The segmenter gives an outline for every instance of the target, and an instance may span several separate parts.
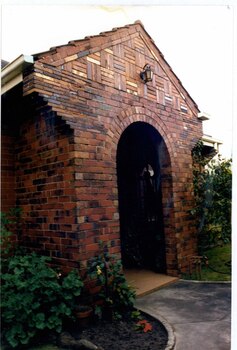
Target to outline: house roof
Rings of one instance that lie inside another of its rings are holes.
[[[69,56],[68,54],[65,62],[69,62],[71,56],[71,60],[75,59],[75,54],[77,54],[76,58],[83,57],[107,47],[117,43],[119,41],[126,41],[129,35],[135,35],[139,32],[147,46],[148,46],[155,60],[157,60],[162,67],[164,69],[174,85],[179,90],[181,95],[185,100],[189,100],[198,113],[199,109],[196,103],[184,87],[182,83],[166,60],[163,54],[156,45],[154,41],[144,27],[141,21],[137,19],[133,24],[129,24],[122,27],[116,27],[109,31],[102,32],[97,35],[87,36],[83,39],[73,40],[63,45],[53,47],[46,51],[34,54],[33,56],[35,61],[49,58],[49,63],[56,66],[64,64],[64,60],[60,58],[53,61],[49,57],[54,54],[57,58],[57,54],[70,47],[70,52],[75,52]]]
[[[19,79],[14,83],[9,83],[14,75],[20,76],[22,82],[22,72],[26,65],[25,63],[30,64],[34,64],[34,62],[42,59],[43,60],[55,66],[63,65],[63,63],[73,59],[83,57],[107,47],[123,41],[127,40],[128,36],[134,36],[139,33],[155,60],[159,63],[181,95],[193,107],[199,112],[198,106],[184,87],[182,83],[166,60],[164,56],[157,46],[156,46],[154,41],[144,27],[141,21],[138,20],[131,24],[126,25],[122,27],[113,28],[111,31],[102,32],[98,35],[88,36],[83,39],[73,40],[63,45],[53,47],[46,51],[34,54],[31,56],[27,56],[21,55],[20,57],[22,62],[22,58],[28,57],[26,62],[17,66],[17,74],[13,72],[16,68],[16,62],[19,58],[10,63],[2,69],[2,93],[4,93],[18,83],[19,83]],[[70,56],[68,53],[70,50]],[[8,85],[6,87],[6,81]]]
[[[1,72],[1,94],[5,93],[6,92],[23,81],[23,73],[24,69],[30,65],[32,65],[34,61],[32,56],[21,55],[18,57],[13,61],[4,65]]]

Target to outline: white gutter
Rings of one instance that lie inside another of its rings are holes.
[[[23,81],[23,70],[34,63],[34,59],[33,56],[21,55],[13,61],[5,66],[4,67],[1,72],[1,94],[5,93],[6,92],[18,84]]]
[[[208,135],[203,135],[202,138],[203,145],[206,146],[214,148],[218,153],[219,151],[219,146],[224,143],[223,142],[217,139],[215,139]]]
[[[203,120],[201,121],[210,120],[210,115],[207,113],[203,112],[199,112],[198,115],[198,119]]]

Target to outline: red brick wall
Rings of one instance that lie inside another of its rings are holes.
[[[16,198],[15,189],[16,185],[15,172],[15,148],[16,132],[18,125],[17,121],[19,120],[21,112],[21,104],[19,101],[19,95],[22,99],[22,85],[20,84],[9,92],[3,95],[1,99],[1,211],[8,212],[10,208],[14,207],[16,204]]]
[[[82,41],[74,42],[37,56],[33,70],[24,77],[24,96],[30,96],[34,92],[38,93],[51,109],[37,112],[37,120],[32,119],[22,126],[19,144],[17,150],[17,195],[24,210],[26,222],[26,235],[30,246],[41,251],[45,250],[52,256],[57,257],[58,263],[75,265],[78,260],[85,265],[87,260],[98,252],[100,239],[108,244],[110,252],[120,255],[120,237],[116,164],[117,146],[123,131],[133,122],[142,121],[150,124],[157,130],[164,140],[164,158],[162,172],[163,182],[162,187],[165,228],[167,270],[169,274],[176,275],[187,268],[187,256],[196,253],[195,223],[189,213],[193,205],[192,168],[191,150],[202,134],[202,124],[197,118],[198,109],[195,104],[142,27],[138,24]],[[153,81],[145,85],[141,80],[139,74],[145,63],[149,63],[154,73]]]
[[[76,221],[76,199],[74,187],[74,143],[71,130],[69,126],[52,112],[43,108],[35,117],[24,122],[21,126],[19,132],[18,141],[15,148],[16,158],[16,194],[19,206],[23,209],[23,217],[24,227],[22,240],[22,244],[27,247],[52,257],[57,264],[62,264],[70,266],[78,266],[73,255],[72,247],[78,246],[77,226]]]
[[[16,203],[15,184],[15,155],[14,151],[15,139],[13,136],[6,135],[2,135],[1,140],[1,212],[8,212],[10,208],[14,207]]]

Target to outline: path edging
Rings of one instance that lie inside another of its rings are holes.
[[[136,305],[136,308],[143,312],[151,316],[157,320],[158,321],[162,323],[167,332],[168,336],[168,340],[166,345],[165,350],[173,350],[175,346],[175,342],[176,342],[175,336],[173,328],[164,317],[160,315],[156,312],[157,313],[154,313],[151,311],[143,308],[139,306],[138,308]]]
[[[198,283],[209,284],[230,284],[233,282],[231,281],[209,281],[195,280],[191,280],[179,279],[179,281],[184,282]]]

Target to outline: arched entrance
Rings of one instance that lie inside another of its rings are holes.
[[[120,220],[121,250],[123,265],[126,268],[145,268],[164,273],[166,272],[165,244],[162,203],[161,170],[160,151],[163,140],[161,136],[155,128],[149,124],[144,122],[135,122],[126,128],[121,137],[118,144],[117,155],[117,164],[118,186]]]

